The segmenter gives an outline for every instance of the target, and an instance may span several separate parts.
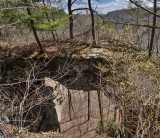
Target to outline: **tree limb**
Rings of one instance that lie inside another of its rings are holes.
[[[75,0],[70,4],[72,5],[77,1]]]
[[[153,28],[160,29],[160,27],[158,26],[154,26],[142,24],[137,24],[126,22],[117,22],[112,20],[108,20],[106,21],[114,23],[118,24],[129,25],[127,24],[134,26],[138,26],[142,27]],[[97,11],[94,11],[102,20],[105,24],[106,20],[105,21],[104,17],[100,15]]]
[[[72,12],[74,12],[80,10],[90,10],[87,8],[76,8],[78,9],[73,9]]]
[[[140,5],[136,2],[132,1],[134,0],[129,0],[129,1],[142,9],[160,18],[160,15],[155,13],[155,12],[152,11]]]
[[[160,27],[158,26],[154,26],[142,24],[137,24],[126,22],[117,22],[112,20],[108,20],[106,21],[118,24],[129,25],[142,27],[153,28],[160,29]]]

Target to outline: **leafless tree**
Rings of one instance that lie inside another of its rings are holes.
[[[70,35],[70,39],[73,39],[73,17],[72,12],[73,14],[72,10],[72,7],[73,3],[77,0],[71,1],[73,0],[68,0],[68,7],[69,21],[69,25]]]
[[[92,8],[91,0],[88,0],[88,5],[91,16],[91,20],[92,24],[91,22],[92,32],[92,46],[95,46],[96,44],[95,30],[95,25],[94,16],[94,12]]]

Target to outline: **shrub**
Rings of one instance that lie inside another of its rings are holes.
[[[119,137],[118,136],[119,131],[118,133],[119,129],[118,125],[115,121],[109,120],[100,120],[98,124],[97,131],[96,130],[97,134],[103,134],[101,133],[105,134],[104,133],[108,136],[115,138]]]

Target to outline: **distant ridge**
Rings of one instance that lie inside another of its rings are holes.
[[[133,9],[124,9],[112,11],[107,13],[108,14],[103,14],[102,16],[107,20],[113,20],[117,22],[121,22],[134,21],[136,20],[138,11],[136,8],[131,8]],[[140,12],[142,13],[138,15],[141,16],[141,19],[145,19],[149,17],[152,18],[152,14],[149,13],[141,9]],[[160,11],[160,7],[158,7],[157,10]],[[151,10],[152,10],[152,8],[148,8]]]

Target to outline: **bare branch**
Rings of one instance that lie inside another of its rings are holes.
[[[117,24],[129,25],[142,27],[153,28],[160,29],[160,27],[158,26],[154,26],[142,24],[136,24],[128,22],[117,22],[113,20],[107,20],[109,22],[111,22]],[[94,11],[101,19],[105,24],[106,21],[106,20],[105,20],[103,16],[102,16],[96,11]]]
[[[78,9],[73,9],[72,12],[74,12],[80,10],[90,10],[87,8],[76,8]]]
[[[117,24],[129,25],[142,27],[153,28],[160,29],[160,27],[158,26],[154,26],[142,24],[137,24],[126,22],[117,22],[112,20],[108,20],[106,21],[111,22]]]
[[[75,0],[70,4],[72,5],[77,1]]]
[[[155,12],[152,11],[140,5],[136,2],[132,1],[134,0],[129,0],[129,1],[142,9],[160,18],[160,15],[155,13]]]

